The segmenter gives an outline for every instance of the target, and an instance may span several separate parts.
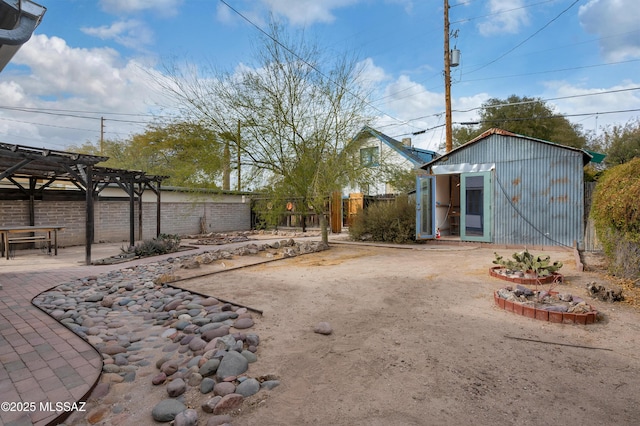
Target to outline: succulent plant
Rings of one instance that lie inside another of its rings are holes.
[[[558,270],[563,266],[563,262],[557,261],[551,263],[550,256],[546,255],[533,256],[526,248],[524,251],[512,253],[513,260],[510,259],[506,260],[496,252],[493,253],[496,257],[493,263],[501,266],[510,271],[521,271],[523,272],[532,271],[538,276],[542,277],[550,275]]]

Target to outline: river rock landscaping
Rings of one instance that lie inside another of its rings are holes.
[[[278,251],[280,258],[323,250],[326,246],[318,242],[297,243],[291,239],[274,243],[247,246],[229,251],[215,251],[197,255],[177,257],[153,263],[122,269],[97,276],[91,276],[61,284],[33,298],[33,303],[90,343],[103,357],[103,373],[89,400],[87,413],[73,413],[66,424],[125,424],[173,421],[175,425],[215,424],[230,423],[230,414],[244,403],[245,399],[265,390],[271,390],[280,384],[274,375],[251,377],[249,365],[256,362],[261,338],[251,330],[259,316],[258,311],[168,285],[165,281],[186,265],[267,251]],[[135,382],[136,386],[144,385],[149,392],[143,395],[127,393],[123,385]],[[148,403],[150,397],[154,398],[152,410],[141,413],[137,403],[143,399]]]

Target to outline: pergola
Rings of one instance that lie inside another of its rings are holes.
[[[151,189],[157,196],[156,236],[160,234],[161,224],[161,196],[160,191],[161,181],[169,177],[147,175],[143,172],[109,168],[96,166],[97,163],[107,161],[107,157],[0,143],[0,181],[7,179],[29,200],[29,225],[35,225],[35,197],[56,182],[70,182],[85,194],[86,206],[86,265],[91,264],[91,247],[94,237],[94,202],[101,191],[110,185],[116,184],[128,194],[130,202],[130,244],[135,244],[135,198],[138,197],[139,205],[139,221],[142,221],[142,195],[145,189]]]

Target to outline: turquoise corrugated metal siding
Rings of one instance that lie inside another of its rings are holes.
[[[575,151],[527,139],[495,134],[450,154],[448,160],[440,164],[458,164],[495,163],[493,210],[494,242],[500,244],[527,245],[558,245],[573,246],[575,242],[582,243],[583,237],[584,197],[582,153]]]

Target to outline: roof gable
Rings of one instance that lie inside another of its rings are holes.
[[[424,149],[404,145],[403,143],[370,127],[365,126],[356,137],[356,139],[364,134],[368,134],[378,139],[397,152],[416,166],[419,166],[427,162],[431,161],[439,156],[436,152]]]

